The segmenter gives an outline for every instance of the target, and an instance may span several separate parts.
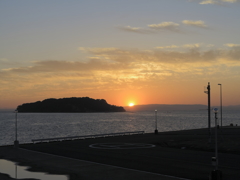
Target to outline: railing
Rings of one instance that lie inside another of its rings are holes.
[[[83,139],[94,138],[107,137],[118,136],[131,135],[144,134],[144,131],[135,131],[133,132],[121,132],[117,133],[101,134],[93,135],[79,136],[63,137],[52,138],[38,139],[32,139],[33,144],[34,143],[39,142],[44,142],[57,141],[70,140]]]

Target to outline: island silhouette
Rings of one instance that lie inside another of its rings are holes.
[[[57,99],[53,98],[42,100],[44,101],[39,101],[31,103],[25,103],[21,105],[18,106],[16,110],[19,112],[42,112],[46,113],[55,112],[64,112],[62,113],[69,112],[83,113],[90,112],[125,112],[124,108],[120,106],[111,105],[106,102],[106,100],[102,99],[94,99],[87,97],[74,97],[70,98],[63,98]]]

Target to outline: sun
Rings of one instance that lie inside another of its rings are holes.
[[[131,107],[134,106],[134,103],[129,103],[129,107],[130,105]]]

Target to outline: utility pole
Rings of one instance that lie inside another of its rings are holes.
[[[209,142],[211,142],[211,111],[210,96],[210,82],[208,82],[207,91],[204,91],[204,93],[208,94],[208,124],[209,138]]]
[[[222,127],[222,84],[217,84],[220,85],[220,100],[221,114],[221,129]]]
[[[211,137],[211,111],[210,96],[210,82],[208,82],[208,87],[207,85],[208,93],[208,125],[209,133],[209,137]]]

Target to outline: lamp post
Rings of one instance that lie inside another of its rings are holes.
[[[220,100],[221,114],[221,128],[222,126],[222,84],[218,84],[220,87]]]
[[[17,148],[18,148],[19,144],[19,141],[17,139],[17,115],[18,111],[16,109],[15,112],[15,136],[14,147]]]
[[[218,119],[217,116],[218,108],[214,108],[213,111],[215,114],[215,159],[216,157],[215,170],[219,169],[218,168],[218,144],[217,141],[218,143],[217,132],[217,123],[218,125],[217,120]]]
[[[155,110],[155,134],[158,134],[157,125],[157,110]]]
[[[217,130],[217,121],[218,117],[217,119],[218,108],[214,108],[213,111],[215,114],[215,157],[212,157],[212,164],[215,165],[215,171],[214,169],[211,173],[211,180],[221,180],[222,178],[222,173],[219,169],[218,171],[218,140],[217,133],[218,135]]]

